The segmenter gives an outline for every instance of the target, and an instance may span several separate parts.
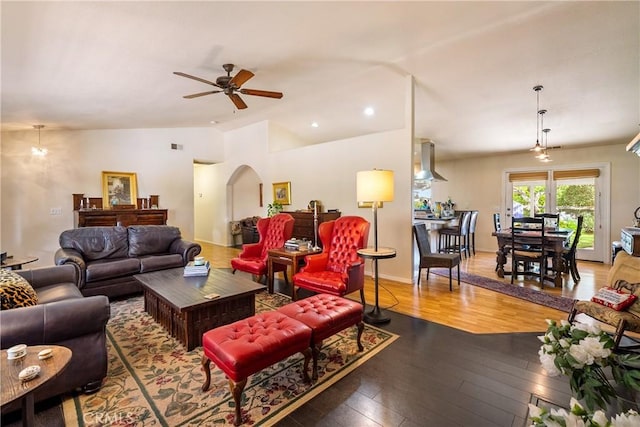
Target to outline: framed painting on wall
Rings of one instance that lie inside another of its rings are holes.
[[[116,207],[121,205],[126,206],[136,205],[137,199],[137,180],[136,173],[104,171],[102,173],[103,197],[103,206],[107,207]]]
[[[291,205],[291,182],[279,182],[277,183],[273,183],[273,197],[274,201],[283,205]]]

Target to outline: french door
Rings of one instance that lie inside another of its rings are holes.
[[[560,228],[576,229],[578,216],[582,215],[584,219],[576,257],[583,260],[608,262],[608,229],[601,224],[609,224],[608,210],[603,210],[603,183],[609,172],[603,174],[600,168],[588,168],[590,169],[556,170],[548,170],[528,172],[507,172],[505,195],[505,225],[510,224],[512,216],[533,216],[538,213],[551,212],[560,212]]]

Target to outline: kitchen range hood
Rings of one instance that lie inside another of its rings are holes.
[[[435,163],[435,157],[434,150],[435,152],[435,147],[433,142],[427,141],[429,142],[421,142],[421,170],[415,174],[415,179],[418,180],[443,181],[448,181],[444,177],[436,172],[434,167]]]

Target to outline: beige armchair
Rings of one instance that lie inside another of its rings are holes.
[[[576,301],[572,310],[569,315],[568,321],[572,322],[577,314],[583,313],[599,321],[615,327],[614,341],[615,345],[614,349],[617,349],[623,336],[626,331],[640,333],[640,257],[634,257],[622,251],[617,254],[613,266],[609,272],[606,285],[626,292],[635,294],[639,299],[626,310],[618,311],[597,303],[589,301]]]

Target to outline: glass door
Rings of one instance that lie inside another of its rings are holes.
[[[599,203],[596,178],[576,178],[578,179],[554,180],[556,209],[560,214],[560,227],[576,229],[578,216],[583,215],[583,227],[577,249],[576,258],[584,260],[601,261],[601,257],[603,240],[600,233],[598,209]]]
[[[605,262],[608,254],[605,232],[601,224],[609,224],[609,212],[604,210],[601,198],[604,180],[603,176],[604,168],[594,169],[523,172],[507,173],[505,197],[505,217],[502,223],[504,227],[510,227],[512,216],[533,216],[538,213],[551,212],[560,212],[560,228],[576,229],[578,216],[582,215],[584,219],[583,226],[577,249],[577,259]]]

